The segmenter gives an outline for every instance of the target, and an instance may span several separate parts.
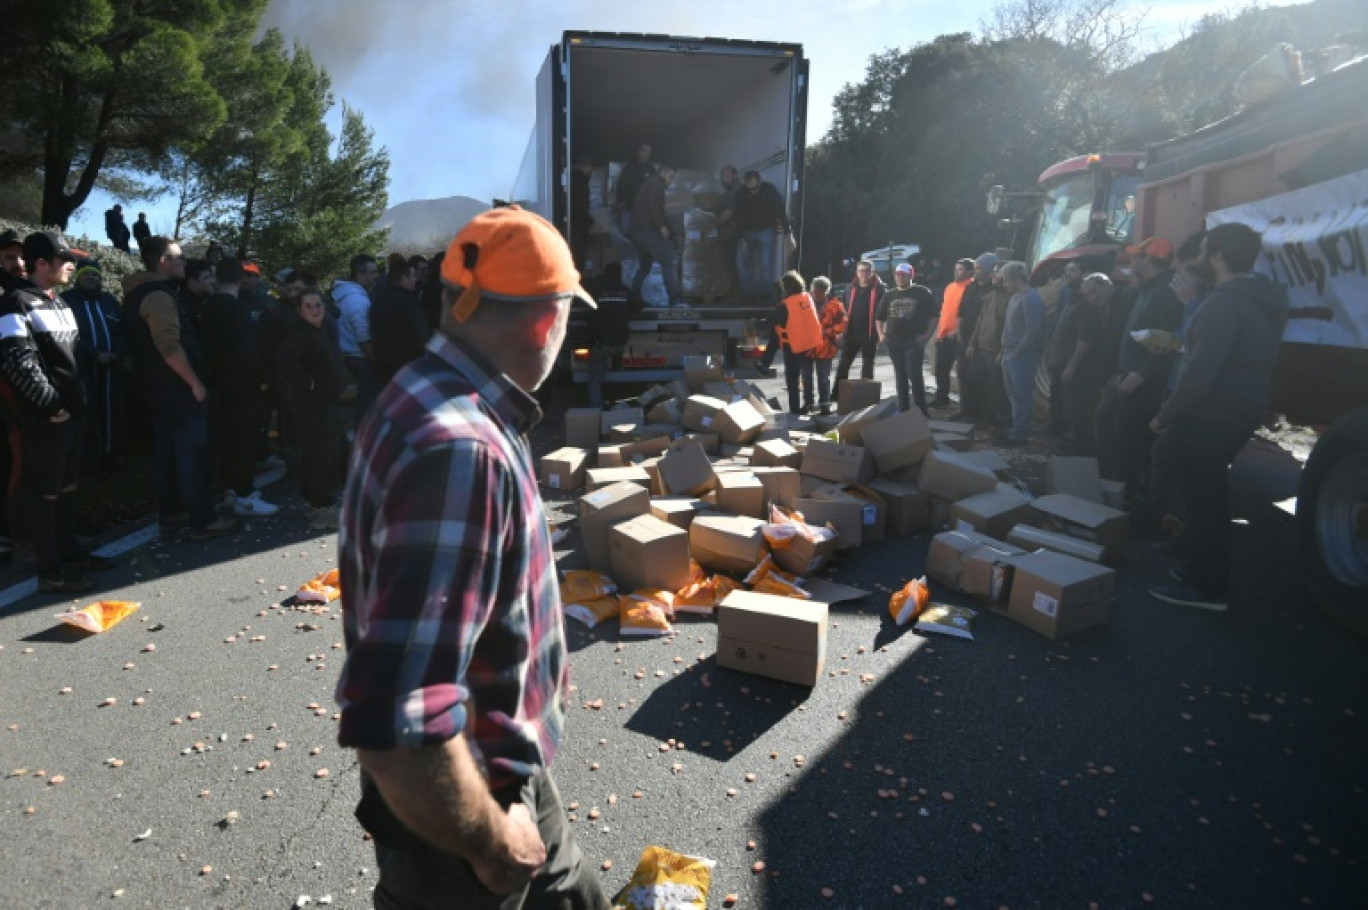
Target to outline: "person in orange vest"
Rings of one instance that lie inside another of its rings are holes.
[[[848,318],[845,307],[839,297],[830,295],[831,281],[827,276],[818,276],[811,281],[811,294],[820,319],[822,342],[811,355],[815,367],[818,395],[819,413],[824,416],[831,412],[831,376],[834,358],[837,354],[848,323]]]
[[[971,258],[957,260],[954,269],[954,279],[943,291],[934,352],[934,367],[936,382],[936,391],[930,406],[942,408],[950,406],[949,394],[951,382],[951,373],[958,354],[958,338],[957,333],[959,308],[965,289],[972,280],[974,262]]]
[[[782,321],[779,332],[783,347],[785,376],[790,412],[794,414],[804,414],[814,409],[814,363],[812,355],[823,343],[821,324],[813,299],[807,292],[804,278],[795,270],[782,275],[780,284],[783,295],[783,309],[779,316]],[[801,383],[803,406],[799,405],[799,389]]]

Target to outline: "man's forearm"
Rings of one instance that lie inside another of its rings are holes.
[[[374,779],[390,809],[409,831],[442,850],[468,858],[481,856],[489,852],[500,829],[501,808],[493,798],[462,735],[441,744],[414,749],[402,748],[381,751],[357,750],[360,763]]]
[[[171,354],[163,357],[165,364],[192,388],[202,383],[190,363],[183,349],[181,349]]]

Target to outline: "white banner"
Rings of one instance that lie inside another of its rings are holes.
[[[1262,232],[1264,254],[1255,270],[1289,288],[1289,311],[1284,339],[1288,341],[1356,348],[1368,348],[1368,169],[1255,202],[1209,213],[1206,218],[1207,227],[1237,221]]]

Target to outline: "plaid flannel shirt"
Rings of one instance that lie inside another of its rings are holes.
[[[351,458],[339,540],[343,619],[348,655],[335,693],[342,710],[339,738],[341,746],[380,750],[438,744],[463,732],[493,791],[514,786],[552,761],[563,723],[568,661],[550,538],[525,433],[541,416],[535,400],[468,348],[437,332],[423,356],[398,373],[360,426]]]

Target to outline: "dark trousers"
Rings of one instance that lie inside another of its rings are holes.
[[[111,365],[97,365],[83,372],[82,380],[89,398],[82,449],[82,473],[91,473],[102,467],[110,467],[120,447],[124,414],[125,376],[118,363]]]
[[[815,365],[813,359],[806,353],[798,353],[784,347],[784,367],[789,409],[790,413],[798,413],[800,409],[800,385],[802,392],[802,406],[812,410],[814,403],[814,385]]]
[[[832,372],[833,362],[832,358],[813,358],[815,370],[819,406],[829,406],[832,399]]]
[[[292,423],[296,426],[301,450],[301,468],[299,480],[303,497],[313,508],[325,508],[335,504],[343,482],[347,449],[345,432],[346,424],[343,408],[339,406],[305,407],[292,415]]]
[[[1001,426],[1007,424],[1010,412],[1003,372],[997,360],[997,352],[974,350],[961,356],[961,407],[967,416],[976,422]]]
[[[877,336],[864,337],[848,332],[842,344],[836,371],[836,379],[838,383],[849,378],[850,369],[857,355],[861,358],[860,379],[872,380],[874,376],[874,367],[878,341]]]
[[[1138,536],[1144,538],[1157,538],[1162,530],[1162,521],[1179,488],[1179,467],[1175,442],[1179,437],[1170,431],[1157,437],[1151,449],[1148,479],[1144,489],[1132,497],[1132,530]]]
[[[900,411],[908,411],[914,402],[918,409],[925,413],[927,409],[925,383],[923,366],[925,354],[924,346],[913,339],[902,340],[889,337],[886,341],[887,350],[893,365],[897,400]]]
[[[202,529],[213,522],[216,516],[209,476],[208,422],[204,410],[190,414],[176,417],[153,415],[155,477],[159,516],[162,521],[189,511],[189,526]]]
[[[600,883],[598,871],[590,866],[575,842],[557,789],[548,772],[540,772],[523,786],[522,797],[536,821],[548,854],[546,863],[527,887],[510,895],[494,895],[481,884],[466,860],[413,839],[401,846],[387,845],[377,833],[375,844],[380,876],[373,897],[376,910],[568,910],[607,910],[610,905]]]
[[[26,500],[24,513],[37,559],[38,574],[58,572],[62,562],[76,556],[76,492],[80,469],[80,451],[84,429],[82,417],[78,414],[61,423],[53,423],[45,415],[25,411],[19,415],[19,456],[15,465]]]
[[[736,230],[724,226],[719,232],[718,240],[726,272],[730,294],[740,297],[743,291],[738,265],[739,249],[739,235]]]
[[[777,322],[771,320],[768,338],[762,355],[758,364],[758,368],[763,371],[769,369],[779,352],[781,345],[779,338]]]
[[[364,357],[344,356],[344,362],[357,387],[357,394],[354,403],[354,414],[353,427],[357,427],[373,405],[379,391],[374,367],[370,360]]]
[[[215,393],[218,417],[215,441],[223,480],[226,487],[244,498],[253,492],[255,472],[267,411],[265,398],[260,391],[249,388],[225,388]]]
[[[1048,431],[1060,434],[1070,432],[1073,425],[1070,416],[1067,394],[1064,390],[1063,372],[1067,364],[1058,367],[1050,366],[1048,373],[1050,382],[1049,413],[1047,427]]]
[[[1186,545],[1190,562],[1187,572],[1192,583],[1203,595],[1224,597],[1229,589],[1232,535],[1228,479],[1229,467],[1253,431],[1254,426],[1188,416],[1179,418],[1167,430],[1179,487],[1186,505],[1187,521]]]
[[[935,362],[934,367],[936,384],[935,399],[937,403],[944,404],[948,403],[951,384],[951,378],[952,370],[956,362],[958,350],[958,339],[954,334],[936,340],[934,352]]]
[[[1065,381],[1061,376],[1058,385],[1051,385],[1051,408],[1052,416],[1056,398],[1061,402],[1065,414],[1064,419],[1071,434],[1073,455],[1092,456],[1096,454],[1096,431],[1095,418],[1101,387],[1105,380],[1096,376],[1087,376],[1079,373],[1070,381]]]
[[[1162,402],[1162,390],[1155,382],[1147,382],[1129,394],[1120,392],[1119,375],[1106,382],[1096,411],[1097,447],[1102,476],[1125,483],[1127,499],[1142,492],[1150,452],[1155,437],[1149,427]]]

